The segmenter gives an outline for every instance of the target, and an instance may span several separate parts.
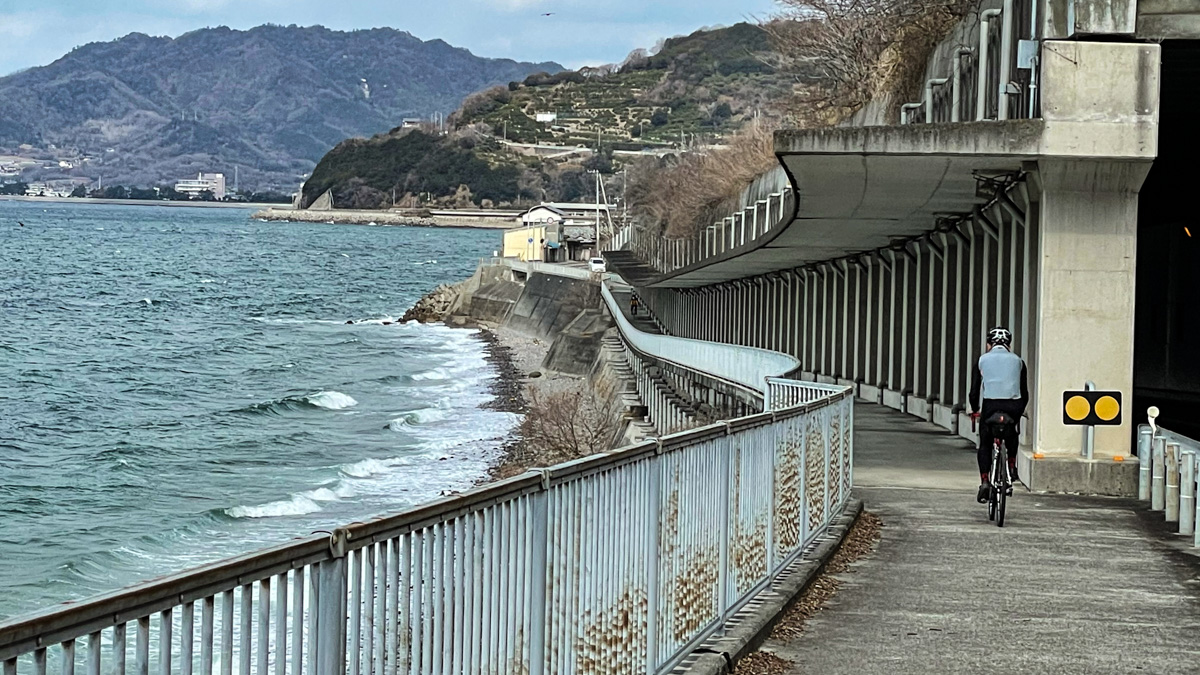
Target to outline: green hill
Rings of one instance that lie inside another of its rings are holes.
[[[666,41],[656,54],[634,53],[621,65],[550,74],[544,72],[469,96],[450,120],[454,129],[443,137],[434,130],[396,129],[369,139],[352,139],[339,144],[318,163],[304,189],[306,205],[331,188],[338,207],[371,208],[393,204],[411,206],[433,202],[464,204],[468,199],[475,204],[487,200],[495,205],[552,200],[571,201],[592,191],[586,168],[611,175],[629,155],[614,155],[614,150],[673,149],[720,142],[757,115],[771,115],[774,108],[792,95],[794,79],[767,66],[770,49],[767,33],[757,26],[743,23],[727,28],[703,31]],[[564,152],[535,152],[519,144],[563,146]],[[537,122],[538,113],[554,113],[554,121]]]
[[[688,36],[667,40],[660,51],[652,56],[634,54],[620,67],[584,69],[556,74],[538,73],[516,82],[469,97],[459,114],[461,124],[483,123],[491,127],[494,134],[515,142],[595,146],[597,141],[656,145],[680,143],[681,138],[714,139],[736,130],[757,112],[767,112],[772,105],[791,94],[793,80],[767,64],[770,47],[766,31],[755,25],[741,23],[728,28],[696,32]],[[536,122],[538,112],[558,115],[553,123]]]

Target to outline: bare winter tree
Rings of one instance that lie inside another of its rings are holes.
[[[514,452],[513,460],[526,465],[539,465],[546,466],[587,456],[611,449],[617,430],[617,417],[614,411],[608,410],[589,389],[585,391],[565,391],[542,394],[531,392],[529,410],[522,424],[521,433],[525,446]]]
[[[800,98],[801,118],[816,124],[835,123],[881,93],[894,93],[909,88],[924,66],[924,61],[934,44],[980,0],[777,0],[782,10],[764,26],[773,39],[783,67],[794,72],[804,86]]]

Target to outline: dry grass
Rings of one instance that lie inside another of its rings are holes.
[[[778,50],[783,68],[796,73],[810,85],[800,90],[794,105],[793,121],[804,126],[836,124],[872,99],[910,95],[918,88],[920,74],[932,49],[979,0],[777,0],[782,9],[765,27]]]
[[[728,139],[725,147],[693,152],[663,161],[649,160],[636,164],[631,170],[628,200],[640,226],[648,229],[656,236],[664,236],[671,239],[688,237],[731,213],[740,194],[753,180],[778,164],[774,154],[773,139],[774,124],[759,120]]]

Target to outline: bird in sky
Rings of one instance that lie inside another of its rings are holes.
[[[547,13],[543,13],[542,16],[551,16],[555,14],[554,12],[551,12]]]

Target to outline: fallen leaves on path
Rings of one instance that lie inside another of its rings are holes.
[[[801,637],[809,619],[824,608],[840,587],[842,582],[833,575],[849,572],[852,563],[870,554],[879,540],[883,522],[875,514],[864,511],[849,532],[822,572],[782,616],[768,639],[791,640]],[[785,675],[792,672],[794,664],[767,652],[757,652],[748,656],[738,663],[735,672],[739,675]]]

